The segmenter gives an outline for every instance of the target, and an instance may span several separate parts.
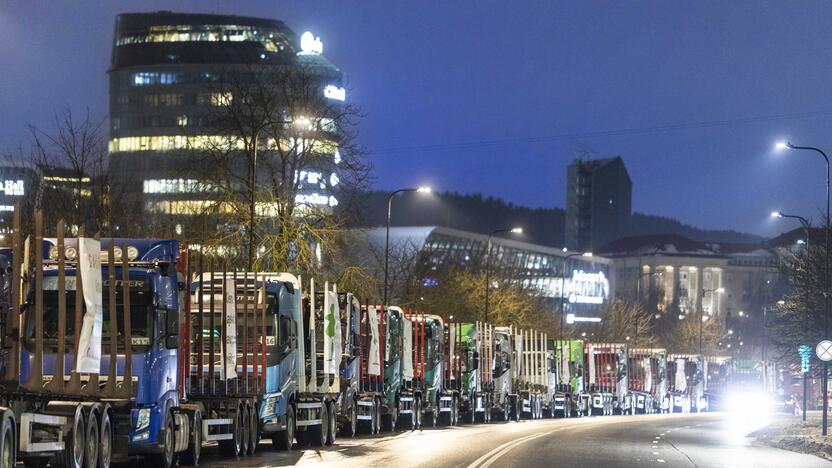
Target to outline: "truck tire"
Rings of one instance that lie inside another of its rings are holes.
[[[336,405],[334,401],[332,401],[327,405],[329,417],[327,429],[328,431],[326,441],[326,445],[335,445],[336,441],[337,425],[337,414]]]
[[[327,439],[327,433],[329,429],[329,415],[327,402],[323,401],[319,410],[320,425],[312,426],[312,428],[307,430],[311,438],[312,445],[316,447],[322,447],[326,445]]]
[[[99,447],[100,440],[98,419],[96,411],[90,410],[87,417],[87,426],[84,461],[84,466],[87,468],[97,468],[98,463]]]
[[[219,448],[224,454],[236,457],[241,454],[242,436],[242,429],[241,424],[242,420],[242,416],[239,406],[232,416],[232,438],[218,441]]]
[[[187,448],[180,457],[182,462],[186,466],[198,466],[201,453],[202,439],[202,418],[200,410],[196,410],[193,415],[192,424],[193,433],[190,438]]]
[[[83,412],[78,406],[72,419],[70,431],[65,440],[65,447],[63,451],[58,453],[54,456],[54,466],[64,468],[82,468],[84,460],[86,430]]]
[[[100,437],[98,461],[98,468],[110,468],[112,460],[113,436],[113,431],[109,409],[105,409],[101,414],[99,435]]]
[[[379,434],[380,430],[381,421],[380,412],[380,404],[378,399],[374,399],[373,402],[371,420],[371,435],[375,435]]]
[[[16,463],[16,447],[14,433],[14,423],[11,417],[4,416],[0,425],[0,467],[14,467]]]
[[[351,406],[348,412],[348,423],[344,427],[344,433],[347,437],[354,438],[358,433],[357,404],[357,400],[354,398]]]
[[[259,425],[259,414],[256,403],[252,403],[250,407],[249,416],[249,438],[247,455],[253,456],[255,453],[260,440]]]
[[[388,416],[386,420],[386,428],[387,432],[394,433],[396,432],[398,423],[398,414],[396,406],[391,406],[389,412]]]
[[[240,416],[240,449],[239,454],[241,457],[248,455],[248,447],[250,436],[250,413],[248,404],[245,403],[237,409]]]
[[[175,427],[170,412],[166,412],[164,425],[165,427],[164,435],[163,450],[161,454],[157,454],[150,457],[154,467],[169,468],[174,464],[175,453],[174,452],[175,445],[174,441],[175,435]]]
[[[273,447],[280,450],[284,450],[288,451],[291,450],[294,443],[295,435],[295,409],[293,403],[288,405],[285,418],[286,419],[285,430],[277,433],[272,436]]]

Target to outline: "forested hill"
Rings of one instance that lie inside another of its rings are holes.
[[[480,194],[466,195],[445,192],[428,195],[406,194],[395,199],[392,220],[392,226],[414,226],[437,225],[486,234],[495,229],[514,226],[522,226],[524,230],[523,240],[559,248],[564,245],[564,210],[560,208],[534,209],[515,205],[493,197],[484,197]],[[759,243],[764,239],[755,235],[728,230],[707,230],[684,224],[674,219],[635,212],[632,219],[632,235],[665,234],[679,234],[694,240],[701,241],[741,243]],[[388,192],[372,191],[364,194],[361,201],[363,217],[359,224],[363,226],[384,226],[386,221]]]

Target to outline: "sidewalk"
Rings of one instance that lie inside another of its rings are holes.
[[[748,435],[755,438],[757,442],[783,449],[804,453],[813,454],[832,461],[832,436],[822,437],[821,432],[821,414],[818,410],[807,414],[807,420],[803,422],[800,416],[782,415],[777,415],[770,425]],[[829,421],[832,423],[832,416]]]

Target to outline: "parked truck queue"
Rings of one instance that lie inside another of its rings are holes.
[[[31,243],[22,239],[19,211],[15,211],[11,247],[0,251],[0,468],[22,462],[27,466],[103,467],[133,457],[145,457],[153,466],[198,465],[204,443],[217,443],[228,457],[254,455],[261,440],[270,439],[274,449],[337,444],[337,438],[467,424],[528,419],[707,411],[717,406],[731,382],[731,357],[671,354],[660,348],[632,348],[627,344],[558,338],[544,331],[497,323],[452,321],[453,310],[437,314],[412,305],[371,303],[332,284],[283,272],[240,271],[174,240],[64,237],[65,226],[59,221],[54,239],[44,238],[42,214],[36,213]]]

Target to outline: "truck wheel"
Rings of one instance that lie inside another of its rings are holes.
[[[328,427],[328,431],[326,443],[328,445],[334,445],[336,441],[337,423],[337,414],[336,405],[333,400],[328,406],[329,422]]]
[[[286,417],[286,426],[284,431],[275,434],[272,437],[273,446],[278,449],[283,450],[291,450],[295,437],[295,410],[294,405],[290,404],[287,408]]]
[[[311,432],[312,440],[312,444],[317,447],[322,447],[326,445],[327,439],[327,435],[329,428],[329,415],[327,402],[322,402],[319,410],[320,420],[320,424],[312,428]]]
[[[248,455],[253,456],[255,453],[260,440],[259,425],[259,414],[256,403],[250,407],[249,416],[249,432]]]
[[[239,456],[241,454],[242,434],[242,429],[241,425],[242,421],[242,416],[240,408],[238,408],[233,415],[232,430],[232,438],[218,441],[219,446],[221,451],[226,454],[235,457]]]
[[[245,404],[239,408],[238,413],[240,413],[240,453],[239,451],[240,456],[246,456],[248,452],[248,445],[250,436],[249,432],[250,426],[250,414],[248,405]]]
[[[380,403],[378,399],[374,399],[373,402],[371,422],[371,434],[376,435],[380,433],[381,418]]]
[[[100,438],[99,437],[99,428],[98,419],[95,411],[90,410],[87,421],[87,428],[84,461],[84,466],[88,468],[97,468],[98,460]]]
[[[174,462],[174,445],[175,430],[172,418],[169,412],[166,413],[164,426],[165,426],[164,434],[163,451],[161,454],[151,456],[153,465],[162,468],[170,468]]]
[[[395,433],[397,429],[398,415],[397,410],[395,406],[391,406],[389,412],[390,410],[387,420],[387,428],[386,426],[387,431],[391,433]]]
[[[4,417],[0,426],[0,466],[4,467],[14,467],[16,463],[15,437],[13,431],[13,423],[11,417]],[[32,459],[35,460],[42,460],[40,459]]]
[[[109,411],[106,410],[102,412],[100,424],[100,437],[98,461],[98,468],[109,468],[112,460],[112,445],[113,441],[112,426]]]
[[[348,416],[349,420],[348,424],[345,428],[345,433],[348,437],[352,438],[356,437],[358,431],[357,406],[357,400],[353,398],[353,403],[350,408]]]
[[[53,465],[63,468],[80,468],[83,466],[86,428],[82,409],[76,408],[70,431],[65,439],[65,450],[54,455]]]
[[[198,409],[193,415],[192,426],[193,434],[189,441],[188,447],[181,457],[183,464],[187,466],[194,466],[198,465],[201,452],[202,438],[202,420],[201,413]]]

